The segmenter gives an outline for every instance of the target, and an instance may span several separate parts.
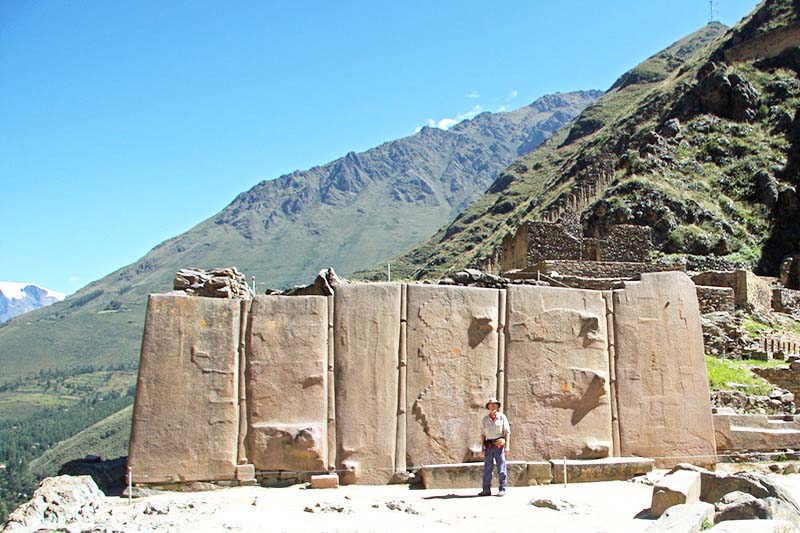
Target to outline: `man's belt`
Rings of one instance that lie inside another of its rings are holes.
[[[497,447],[500,448],[504,447],[506,443],[503,437],[492,439],[486,439],[483,445],[487,448]]]

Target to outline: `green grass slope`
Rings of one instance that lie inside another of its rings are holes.
[[[536,151],[519,159],[507,168],[483,196],[427,241],[392,260],[393,270],[410,278],[440,277],[449,271],[471,265],[482,266],[495,257],[503,237],[527,220],[557,220],[565,211],[575,210],[588,233],[602,235],[611,225],[623,223],[651,226],[656,244],[662,253],[689,256],[709,256],[756,266],[761,273],[774,274],[782,255],[800,250],[800,211],[795,187],[800,184],[800,121],[796,112],[800,99],[800,62],[792,49],[772,60],[732,62],[726,59],[727,49],[799,21],[797,6],[787,0],[768,0],[732,30],[713,23],[669,47],[622,76],[602,98],[582,112],[570,129],[560,131]],[[376,271],[364,273],[364,277],[376,277]]]
[[[71,460],[84,458],[88,454],[98,455],[106,459],[110,459],[127,455],[130,436],[133,406],[129,406],[89,427],[49,449],[43,454],[29,463],[28,467],[31,473],[39,478],[56,475],[61,466]]]

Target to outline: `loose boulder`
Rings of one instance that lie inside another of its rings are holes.
[[[657,517],[661,516],[666,510],[676,505],[696,503],[700,501],[701,483],[701,478],[700,473],[696,472],[681,470],[667,475],[655,484],[653,490],[651,508],[650,512],[652,516]]]

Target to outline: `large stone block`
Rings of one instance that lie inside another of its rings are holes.
[[[247,383],[248,425],[246,443],[248,457],[258,470],[323,471],[327,469],[327,298],[318,296],[258,296],[252,302],[247,335]]]
[[[626,480],[652,471],[654,464],[654,459],[634,457],[615,457],[609,458],[586,460],[566,460],[566,474],[568,483],[592,482],[601,481]],[[552,483],[564,483],[565,460],[551,460],[552,470]]]
[[[708,503],[702,502],[697,502],[692,504],[682,504],[671,507],[654,522],[651,526],[646,529],[646,533],[699,533],[706,530],[709,524],[713,524],[714,518],[714,506]],[[715,527],[709,531],[716,531]]]
[[[701,486],[701,477],[700,473],[686,470],[680,470],[668,474],[654,484],[650,510],[650,514],[655,517],[659,517],[668,509],[676,505],[689,504],[700,502]]]
[[[643,274],[641,282],[626,282],[624,288],[613,292],[616,350],[617,401],[619,413],[621,452],[623,456],[654,457],[658,466],[671,466],[683,462],[705,465],[715,464],[716,458],[710,401],[699,312],[694,283],[684,274],[679,272]]]
[[[425,489],[475,488],[481,489],[484,463],[458,463],[456,464],[424,465],[421,470],[423,482]],[[507,461],[507,486],[524,486],[549,483],[550,479],[550,464],[545,462],[541,463],[529,463],[521,461]],[[496,466],[493,470],[493,484],[497,487],[497,471]]]
[[[602,292],[542,287],[508,286],[505,375],[506,379],[506,411],[512,425],[512,448],[514,456],[525,460],[563,458],[595,458],[608,456],[612,447],[612,438],[606,308]]]
[[[129,455],[134,483],[162,483],[205,480],[226,480],[235,478],[238,443],[238,357],[240,322],[240,301],[184,296],[150,295],[143,338]]]
[[[715,414],[713,418],[717,451],[769,451],[777,449],[795,449],[800,448],[800,421],[793,419],[786,421],[782,416],[727,414]]]
[[[411,465],[467,462],[480,453],[481,418],[486,414],[485,403],[487,398],[496,394],[497,388],[499,291],[491,289],[419,285],[409,285],[408,290],[407,455]]]
[[[398,377],[401,300],[401,284],[353,284],[337,286],[335,293],[334,310],[335,376],[337,467],[342,473],[342,483],[387,484],[394,474],[398,407]]]

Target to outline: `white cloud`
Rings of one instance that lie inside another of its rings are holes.
[[[430,118],[427,121],[427,126],[446,130],[450,128],[454,125],[464,120],[473,118],[483,110],[483,109],[480,105],[476,104],[469,110],[465,112],[457,114],[455,117],[447,117],[440,119],[437,121]],[[419,131],[422,128],[416,128],[415,133]]]
[[[476,99],[480,97],[480,94],[476,91],[473,90],[465,94],[465,97],[471,99]]]
[[[502,105],[498,108],[497,108],[496,112],[498,112],[498,113],[507,111],[507,109],[506,105]]]
[[[507,100],[511,100],[517,97],[519,93],[518,92],[517,90],[511,90],[507,98]]]
[[[415,128],[414,132],[415,134],[420,132],[422,128],[422,126],[419,126]]]

